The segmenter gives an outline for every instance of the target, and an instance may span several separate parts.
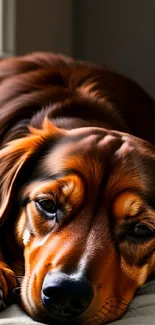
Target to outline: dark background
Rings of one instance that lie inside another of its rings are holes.
[[[2,24],[3,28],[2,51],[8,55],[13,54],[18,55],[37,50],[47,51],[62,52],[76,58],[84,59],[105,64],[109,67],[130,77],[135,80],[155,98],[155,0],[0,0],[3,3],[2,8],[2,15],[3,19]]]

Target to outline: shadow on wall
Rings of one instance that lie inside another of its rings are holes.
[[[97,62],[104,63],[109,67],[128,76],[135,80],[155,98],[155,21],[154,17],[155,9],[155,0],[132,0],[128,1],[120,0],[115,1],[111,0],[76,0],[74,7],[74,52],[75,56]]]

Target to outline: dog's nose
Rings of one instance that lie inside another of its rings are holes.
[[[71,276],[60,272],[56,273],[49,272],[45,277],[42,287],[42,300],[43,304],[48,311],[57,316],[70,317],[77,316],[86,310],[91,301],[93,297],[93,289],[87,279]]]

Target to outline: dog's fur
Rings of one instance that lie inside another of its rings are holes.
[[[17,285],[16,278],[21,279],[20,304],[30,316],[37,320],[51,324],[61,323],[83,325],[100,325],[116,319],[124,314],[138,287],[142,286],[155,269],[155,155],[155,102],[135,83],[103,67],[81,62],[76,62],[70,58],[44,53],[35,53],[22,57],[6,59],[0,63],[0,217],[1,224],[0,283],[4,296],[1,302],[9,305],[11,293]],[[56,278],[60,273],[80,283],[89,283],[93,294],[87,307],[81,312],[67,311],[69,298],[62,300],[62,292],[56,296],[59,313],[50,312],[43,302],[41,293],[47,274]],[[57,209],[53,218],[48,218],[37,206],[39,196],[51,201]]]

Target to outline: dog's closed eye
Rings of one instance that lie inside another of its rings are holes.
[[[126,237],[130,240],[134,240],[134,238],[137,242],[139,240],[143,241],[151,239],[153,236],[154,238],[154,230],[149,227],[149,226],[142,223],[138,223],[140,224],[137,224],[131,229],[127,232]]]

